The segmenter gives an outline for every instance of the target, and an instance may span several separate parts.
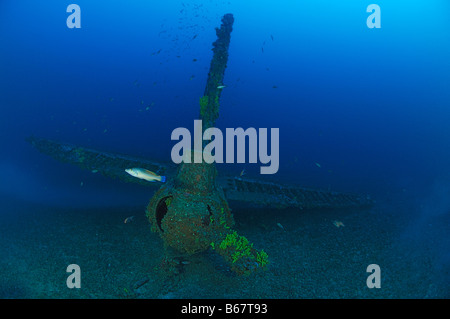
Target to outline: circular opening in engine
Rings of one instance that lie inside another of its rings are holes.
[[[158,226],[162,233],[163,232],[164,232],[161,226],[161,223],[164,217],[168,210],[168,206],[170,205],[170,201],[171,203],[173,197],[171,196],[166,196],[159,201],[156,208],[156,221]]]

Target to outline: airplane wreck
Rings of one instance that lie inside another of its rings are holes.
[[[228,201],[246,202],[278,209],[289,207],[295,207],[301,209],[359,207],[369,206],[373,204],[372,200],[365,195],[317,190],[291,185],[285,185],[255,179],[219,174],[214,163],[183,163],[176,165],[172,163],[161,163],[148,159],[99,151],[79,146],[36,137],[29,137],[28,141],[39,151],[60,161],[76,165],[83,169],[98,172],[107,177],[120,179],[125,182],[136,183],[148,187],[160,186],[151,199],[146,210],[146,216],[150,223],[152,230],[160,235],[164,244],[167,259],[182,255],[187,256],[212,249],[224,258],[236,274],[248,274],[259,269],[263,269],[269,264],[269,256],[262,250],[258,249],[243,236],[239,235],[234,228],[234,221]],[[203,130],[213,127],[219,115],[219,101],[222,91],[221,87],[228,59],[228,50],[234,19],[231,13],[223,16],[220,28],[216,28],[217,39],[213,44],[213,53],[204,95],[200,99],[200,118],[203,122]],[[125,168],[140,167],[166,176],[167,183],[159,184],[151,183],[133,177],[126,173]]]

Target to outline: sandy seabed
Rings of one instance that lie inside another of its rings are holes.
[[[0,202],[0,298],[273,298],[450,298],[449,223],[449,213],[426,219],[417,218],[407,211],[407,202],[378,203],[371,209],[346,209],[301,211],[297,209],[272,210],[264,208],[240,207],[238,203],[230,203],[236,222],[236,230],[253,242],[256,248],[265,250],[269,254],[270,263],[266,270],[242,277],[233,273],[220,257],[211,251],[191,256],[173,272],[162,268],[163,244],[158,235],[150,231],[150,226],[144,215],[145,203],[140,207],[80,209],[52,207],[4,198]],[[65,282],[70,274],[65,271],[69,264],[78,264],[81,270],[81,289],[69,289]],[[381,288],[369,289],[365,283],[369,274],[366,270],[369,264],[378,264],[381,270]],[[332,223],[336,220],[342,221],[345,227],[337,227]],[[123,223],[128,216],[136,216],[131,223]]]

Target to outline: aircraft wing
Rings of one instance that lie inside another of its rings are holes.
[[[159,175],[163,175],[169,178],[176,172],[176,165],[169,163],[161,163],[137,157],[132,157],[127,155],[115,154],[81,147],[71,144],[58,142],[46,139],[34,137],[30,137],[26,140],[39,151],[54,158],[59,161],[77,165],[81,168],[86,170],[95,171],[107,177],[120,179],[125,182],[140,184],[144,186],[159,187],[160,183],[153,183],[133,177],[124,171],[127,168],[139,167],[147,169]]]
[[[368,207],[374,204],[374,201],[367,195],[319,190],[311,189],[293,185],[285,185],[264,181],[233,176],[225,176],[219,178],[219,184],[221,185],[228,200],[232,200],[251,203],[276,208],[296,207],[301,209],[324,208],[361,207]]]
[[[292,185],[280,184],[254,179],[223,175],[219,173],[217,180],[218,184],[222,187],[228,200],[239,201],[276,208],[295,207],[302,209],[323,208],[358,207],[371,206],[374,202],[368,195],[318,190]],[[149,187],[161,186],[157,183],[151,183],[132,177],[123,170],[127,168],[138,167],[145,168],[168,178],[175,177],[177,166],[171,163],[161,163],[141,158],[89,149],[71,144],[58,142],[42,138],[30,137],[26,140],[41,152],[63,162],[74,164],[83,169],[99,172],[107,177],[120,179],[125,182],[134,183]]]

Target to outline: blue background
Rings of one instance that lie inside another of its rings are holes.
[[[67,206],[146,205],[152,190],[111,180],[56,161],[37,152],[23,140],[30,135],[78,144],[86,147],[168,161],[174,141],[169,138],[172,130],[178,127],[192,129],[199,112],[198,98],[203,94],[212,53],[211,49],[222,15],[231,12],[235,18],[220,108],[220,117],[216,126],[224,130],[228,127],[280,128],[280,168],[278,173],[265,179],[311,187],[371,194],[376,199],[404,198],[419,205],[430,204],[434,213],[448,212],[450,187],[450,89],[450,3],[444,0],[418,1],[376,1],[381,8],[381,29],[369,29],[366,24],[368,1],[90,1],[76,0],[81,9],[81,29],[68,29],[66,25],[68,1],[0,1],[0,193],[20,200]],[[219,165],[219,169],[236,175],[245,167],[248,177],[259,178],[259,164]]]

